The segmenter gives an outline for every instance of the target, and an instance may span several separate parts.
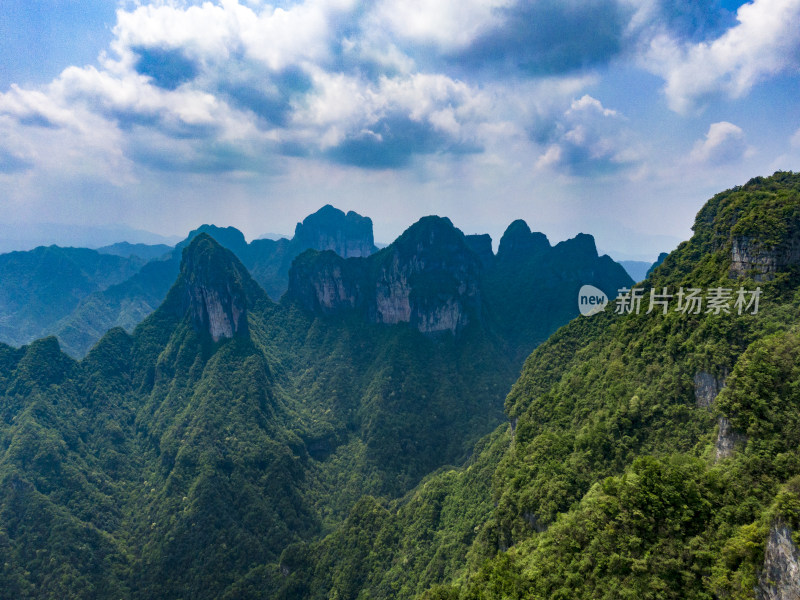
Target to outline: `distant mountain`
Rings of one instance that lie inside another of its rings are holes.
[[[113,244],[121,240],[128,240],[132,242],[153,245],[161,244],[172,245],[181,238],[161,235],[120,225],[99,226],[49,223],[32,223],[12,224],[0,223],[0,254],[16,251],[28,251],[40,246],[57,245],[63,247],[83,247],[92,249]]]
[[[619,262],[635,282],[643,281],[646,277],[653,265],[653,263],[643,261],[623,260]]]
[[[263,239],[274,240],[276,241],[280,239],[290,239],[290,235],[271,232],[267,232],[256,237],[255,239]]]
[[[297,300],[307,309],[321,315],[356,313],[373,323],[406,322],[424,333],[449,331],[456,334],[471,322],[481,322],[509,342],[509,351],[527,354],[561,325],[578,314],[578,292],[583,285],[595,285],[613,299],[619,290],[634,283],[622,267],[607,256],[598,257],[593,237],[584,233],[551,247],[544,233],[532,233],[524,221],[516,221],[510,225],[500,242],[498,254],[493,255],[490,236],[465,235],[446,218],[426,216],[407,230],[392,244],[365,259],[344,259],[332,253],[308,251],[298,257],[290,272],[289,296]]]
[[[97,248],[97,251],[103,254],[109,254],[124,257],[136,257],[145,261],[162,257],[173,249],[173,246],[169,246],[164,244],[157,244],[153,245],[137,243],[133,244],[126,242],[119,242],[114,244]]]
[[[22,344],[41,336],[52,334],[57,336],[66,352],[75,357],[83,356],[104,333],[114,327],[122,327],[129,331],[161,303],[179,271],[182,250],[200,233],[207,232],[236,254],[271,297],[278,300],[288,287],[288,272],[293,258],[308,248],[336,250],[346,256],[364,256],[374,251],[371,220],[353,212],[345,213],[328,205],[298,223],[293,240],[256,240],[248,244],[240,231],[232,227],[201,226],[173,248],[157,245],[119,243],[99,249],[102,254],[126,257],[132,266],[125,277],[110,279],[105,285],[87,286],[82,280],[73,282],[70,270],[63,272],[48,285],[71,288],[65,293],[53,291],[60,299],[52,310],[36,309],[37,280],[9,279],[10,287],[21,287],[32,298],[33,305],[28,311],[39,311],[17,320],[13,302],[5,309],[0,298],[0,341],[13,344]],[[41,265],[41,274],[47,275],[47,265]],[[152,260],[138,272],[147,259]],[[6,322],[14,324],[3,327]]]
[[[68,315],[80,301],[93,293],[102,291],[129,278],[141,268],[145,261],[136,257],[124,257],[114,256],[87,249],[50,246],[23,252],[13,252],[0,255],[0,340],[15,345],[22,345],[53,331],[58,321]]]

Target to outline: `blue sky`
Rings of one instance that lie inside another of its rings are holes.
[[[377,240],[390,241],[422,215],[444,214],[467,233],[490,233],[496,242],[511,220],[522,218],[555,241],[583,232],[594,233],[599,247],[617,258],[650,259],[688,236],[696,212],[713,193],[780,169],[800,170],[800,0],[756,0],[750,3],[678,0],[315,0],[269,3],[258,0],[89,2],[4,0],[0,5],[0,208],[4,230],[102,229],[111,225],[181,236],[202,222],[237,226],[250,238],[265,232],[291,232],[296,222],[326,203],[373,217]]]

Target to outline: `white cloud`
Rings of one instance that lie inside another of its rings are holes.
[[[617,111],[604,107],[600,101],[587,94],[572,101],[569,108],[558,118],[554,130],[550,132],[548,142],[543,153],[537,161],[537,167],[553,169],[577,176],[593,176],[609,174],[632,166],[642,158],[637,145],[631,138],[631,134],[624,125],[624,118]]]
[[[367,29],[377,27],[386,30],[395,36],[423,44],[434,44],[446,52],[467,46],[479,35],[497,25],[501,22],[496,9],[514,4],[514,0],[384,0],[379,2],[366,25]]]
[[[800,0],[755,0],[738,8],[737,23],[714,41],[691,44],[683,43],[665,33],[655,36],[643,60],[645,67],[664,77],[666,84],[664,90],[671,109],[686,113],[716,94],[720,93],[736,98],[744,96],[755,84],[782,73],[795,72],[800,68]]]
[[[696,142],[689,157],[691,161],[699,163],[718,165],[739,161],[748,151],[743,130],[739,127],[731,123],[723,121],[711,124],[705,138]]]

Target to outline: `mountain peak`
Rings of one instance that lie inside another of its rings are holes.
[[[304,249],[311,248],[321,251],[330,250],[345,258],[368,256],[376,251],[373,235],[373,225],[371,219],[352,211],[346,213],[328,204],[304,219],[302,223],[297,224],[292,242],[297,246]]]
[[[518,219],[511,223],[504,233],[500,241],[497,255],[499,259],[517,258],[521,258],[547,250],[551,247],[547,238],[543,233],[537,232],[532,232],[527,224],[524,220]]]
[[[575,237],[558,243],[554,248],[561,253],[576,257],[597,258],[598,254],[594,238],[591,234],[579,233]]]
[[[201,332],[207,332],[214,341],[239,335],[247,335],[247,299],[246,288],[250,280],[249,274],[233,253],[222,246],[206,233],[199,233],[184,250],[181,267],[181,275],[184,285],[184,309],[189,311],[195,329]]]
[[[233,226],[221,227],[211,224],[204,224],[190,232],[186,239],[177,246],[180,249],[187,247],[199,234],[206,234],[210,236],[221,245],[231,250],[237,254],[247,247],[247,242],[242,232]]]

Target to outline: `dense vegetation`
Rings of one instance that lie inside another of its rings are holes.
[[[315,581],[308,597],[370,598],[374,597],[475,598],[753,598],[763,565],[768,532],[778,522],[800,527],[800,411],[797,314],[800,309],[800,273],[797,262],[781,262],[797,239],[800,222],[800,175],[780,173],[717,195],[699,212],[693,238],[667,257],[644,284],[646,299],[650,290],[725,287],[763,290],[758,313],[687,314],[673,310],[646,314],[647,300],[640,314],[615,314],[613,304],[601,315],[573,320],[532,353],[505,403],[508,421],[489,438],[504,443],[480,448],[468,468],[434,476],[412,496],[387,507],[383,514],[364,502],[355,508],[341,529],[312,548],[298,565],[285,557],[287,568],[297,568],[296,579]],[[731,251],[735,238],[745,236],[779,261],[775,276],[762,277],[757,267],[746,277],[732,278]],[[428,498],[423,507],[413,505],[429,489],[443,489],[453,478],[466,478],[477,463],[491,476],[491,489],[464,495],[462,488]],[[464,531],[460,547],[433,542],[440,554],[434,563],[406,561],[409,554],[429,555],[429,543]],[[701,400],[698,373],[726,385],[709,408]],[[439,507],[457,505],[455,521],[438,521]],[[426,576],[435,565],[444,565],[434,586]],[[435,515],[429,522],[408,519],[413,511]],[[718,451],[727,437],[736,450],[730,455]],[[373,544],[390,538],[389,550],[376,551]],[[270,594],[294,597],[290,587]],[[395,574],[398,563],[404,566],[399,584]],[[344,547],[359,548],[347,554],[336,551]],[[371,561],[352,560],[365,552]],[[317,573],[334,574],[322,581]]]
[[[325,315],[308,310],[290,294],[276,305],[234,254],[200,231],[183,249],[181,272],[160,307],[130,333],[119,327],[111,330],[79,363],[63,353],[53,336],[18,349],[0,344],[0,598],[216,597],[241,594],[277,572],[282,583],[281,557],[295,552],[300,562],[307,543],[337,529],[355,505],[380,507],[406,494],[432,472],[467,459],[474,445],[502,419],[502,401],[533,341],[518,346],[495,329],[491,307],[475,305],[473,318],[462,330],[426,335],[408,323],[386,326],[356,312]],[[370,263],[377,269],[400,257],[421,268],[412,278],[411,301],[423,312],[455,292],[424,270],[473,268],[474,285],[481,285],[481,264],[466,245],[465,237],[446,220],[422,221]],[[466,478],[454,471],[446,484],[435,477],[422,486],[407,518],[428,520],[429,531],[460,520],[461,503],[450,495],[467,497],[481,489],[488,503],[488,461],[484,458]],[[441,543],[458,551],[415,554],[415,544],[406,545],[409,560],[432,563],[425,585],[455,572],[473,532],[441,532]],[[209,327],[227,319],[237,321],[230,339],[213,340]],[[417,243],[430,236],[429,223],[441,226],[421,262]],[[431,498],[442,498],[445,522],[427,515]],[[609,287],[629,281],[612,262]],[[145,265],[166,277],[172,258]],[[303,260],[324,262],[331,253],[310,253]],[[478,506],[474,519],[488,516],[488,505]],[[402,583],[406,569],[396,568],[393,578]]]
[[[368,311],[316,311],[289,294],[277,305],[256,285],[235,255],[201,235],[184,252],[183,270],[162,305],[130,334],[115,328],[79,363],[64,355],[52,337],[19,349],[0,347],[0,596],[11,598],[419,598],[423,599],[546,598],[756,598],[769,536],[777,525],[800,529],[800,332],[796,321],[800,303],[800,174],[778,173],[716,195],[698,214],[692,238],[664,259],[642,284],[642,311],[618,315],[613,301],[601,315],[576,318],[531,352],[513,386],[525,337],[550,334],[540,320],[547,305],[528,279],[549,268],[568,275],[572,303],[584,269],[568,258],[593,253],[585,236],[554,248],[519,222],[509,228],[496,258],[478,251],[470,262],[484,293],[479,316],[456,334],[425,335],[412,326],[370,323]],[[223,297],[246,305],[247,327],[216,343],[196,317],[206,300]],[[729,313],[676,311],[679,288],[733,289]],[[431,220],[353,270],[386,268],[431,237]],[[310,274],[350,269],[328,253],[307,253],[299,264]],[[758,313],[734,307],[735,289],[762,290]],[[454,291],[422,276],[414,293],[425,301]],[[649,297],[666,289],[673,295],[668,312],[647,312]],[[482,245],[445,230],[450,253]],[[432,251],[435,268],[451,263]]]

